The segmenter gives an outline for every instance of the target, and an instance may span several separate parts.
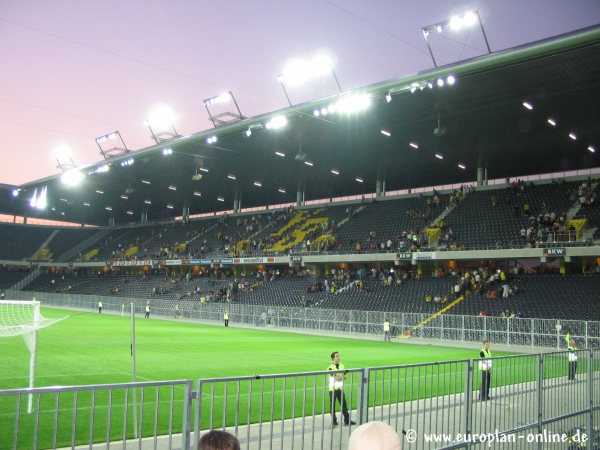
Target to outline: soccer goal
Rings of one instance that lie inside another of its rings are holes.
[[[23,336],[30,353],[29,387],[33,389],[36,369],[37,353],[38,330],[46,327],[67,318],[69,316],[53,319],[44,318],[40,312],[40,301],[24,301],[2,300],[0,303],[0,337]],[[32,413],[32,402],[33,398],[30,393],[28,403],[28,413]]]

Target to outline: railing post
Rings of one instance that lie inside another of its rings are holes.
[[[184,402],[183,418],[182,435],[182,450],[187,450],[191,448],[191,444],[190,440],[191,436],[191,420],[192,400],[194,395],[193,386],[193,380],[188,380],[185,385]]]
[[[464,400],[465,398],[465,428],[464,432],[466,436],[470,435],[472,429],[473,413],[473,382],[474,362],[472,359],[466,362],[467,366],[467,371]],[[467,449],[470,449],[470,443],[467,444]]]
[[[368,406],[370,386],[369,375],[369,370],[364,367],[361,371],[361,380],[359,400],[359,405],[358,409],[359,413],[358,421],[358,425],[368,422]]]

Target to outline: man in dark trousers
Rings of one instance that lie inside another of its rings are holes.
[[[481,373],[481,380],[480,401],[490,400],[491,398],[489,394],[491,381],[492,362],[491,357],[491,352],[489,349],[489,341],[485,340],[483,343],[483,347],[479,354],[480,358],[486,358],[479,361],[478,366]]]
[[[149,318],[150,314],[150,306],[149,302],[148,302],[145,308],[145,316],[143,317],[148,318]]]
[[[347,378],[346,372],[330,375],[329,384],[330,409],[334,426],[338,426],[337,418],[335,412],[335,403],[336,399],[340,404],[345,424],[348,425],[355,425],[355,422],[350,420],[349,412],[347,406],[343,389],[344,382]],[[330,355],[333,362],[327,369],[335,371],[340,370],[344,370],[345,366],[340,363],[340,356],[338,352],[334,352]]]
[[[224,315],[224,324],[227,328],[229,319],[229,314],[228,310],[225,310]]]
[[[577,369],[577,364],[578,356],[576,352],[577,349],[575,339],[570,339],[568,347],[569,352],[568,357],[568,380],[574,381]]]

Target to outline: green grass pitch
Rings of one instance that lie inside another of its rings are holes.
[[[206,325],[175,321],[145,319],[138,317],[136,321],[137,381],[174,380],[315,371],[325,370],[330,363],[330,353],[338,350],[347,369],[467,359],[478,356],[478,351],[471,349],[388,343],[382,341],[308,335],[290,332]],[[130,382],[132,370],[130,351],[130,317],[42,308],[44,317],[72,316],[39,332],[36,386],[62,386]],[[251,421],[255,421],[262,412],[263,418],[320,413],[324,402],[321,392],[297,403],[295,411],[291,411],[294,387],[289,378],[284,387],[283,380],[252,382],[252,396],[248,394],[249,386],[229,383],[226,395],[222,386],[213,393],[216,402],[212,405],[221,425],[221,415],[229,425],[235,418],[233,406],[238,402],[243,411],[251,410]],[[2,367],[0,374],[0,389],[24,388],[28,385],[29,354],[21,336],[1,339]],[[106,406],[109,400],[108,392],[99,392],[94,399],[97,411],[93,421],[93,441],[105,441],[108,432],[113,440],[121,439],[123,433],[124,393],[115,391],[111,399],[114,412],[109,426]],[[168,403],[172,394],[176,405],[181,405],[182,389],[146,389],[143,434],[153,434],[155,413],[159,418],[159,433],[166,433],[165,424],[169,416]],[[390,380],[408,376],[406,372],[394,374],[390,372],[389,379],[381,380],[380,393],[389,380],[389,387],[382,398],[414,399],[432,389],[459,392],[464,386],[429,387],[425,386],[411,387],[411,391]],[[43,396],[40,404],[39,448],[51,447],[56,396]],[[65,394],[59,400],[60,417],[57,431],[59,446],[70,445],[73,423],[73,394]],[[0,397],[0,442],[12,445],[16,402],[14,398]],[[90,433],[90,393],[79,395],[76,426],[77,442],[86,442]],[[26,415],[26,398],[21,400],[20,448],[30,448],[34,415]],[[324,385],[324,377],[308,377],[298,381],[296,388]],[[203,393],[203,411],[208,412],[211,407],[209,391]],[[175,414],[175,434],[181,430],[181,418]],[[160,396],[159,411],[154,411],[154,402],[157,391]],[[261,388],[268,392],[260,399],[259,394]],[[245,415],[239,421],[244,424],[247,419]],[[282,408],[284,390],[286,406]],[[126,432],[131,438],[133,429]],[[209,425],[203,420],[203,428]]]

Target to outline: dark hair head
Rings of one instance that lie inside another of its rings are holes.
[[[483,342],[484,346],[486,343],[489,343],[489,340],[484,340]]]
[[[335,351],[333,353],[332,351],[331,357],[332,361],[334,359],[335,355],[339,353],[340,352]]]
[[[198,450],[240,450],[240,444],[237,438],[232,434],[223,430],[212,430],[203,435],[198,442]]]

